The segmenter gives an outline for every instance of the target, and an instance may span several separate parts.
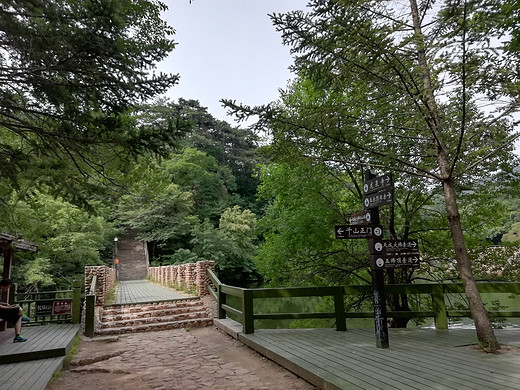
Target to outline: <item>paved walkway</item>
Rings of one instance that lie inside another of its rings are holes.
[[[187,298],[192,296],[175,292],[145,280],[134,280],[132,281],[120,281],[119,283],[116,300],[116,304],[121,304],[144,303]]]
[[[70,371],[66,371],[54,382],[48,386],[46,390],[88,390],[92,389],[175,390],[310,390],[315,388],[269,360],[261,358],[248,348],[239,345],[232,339],[212,328],[198,328],[188,331],[184,329],[174,329],[160,332],[127,334],[117,337],[82,342],[78,352],[73,358]]]

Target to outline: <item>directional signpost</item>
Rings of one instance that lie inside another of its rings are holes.
[[[392,191],[388,190],[387,191],[377,192],[377,193],[365,195],[364,201],[364,205],[366,209],[372,209],[380,206],[392,204],[394,199]]]
[[[368,239],[370,251],[370,264],[372,271],[374,318],[376,338],[376,344],[378,348],[389,348],[385,293],[384,292],[384,269],[419,267],[420,259],[418,252],[418,244],[416,240],[384,240],[382,227],[379,220],[379,206],[394,204],[393,178],[391,173],[376,177],[367,171],[363,188],[364,196],[363,200],[365,211],[349,215],[349,225],[335,225],[335,239],[354,239],[363,238]]]
[[[420,257],[416,254],[391,254],[389,255],[376,255],[378,256],[371,255],[371,269],[405,268],[418,268],[420,265]]]

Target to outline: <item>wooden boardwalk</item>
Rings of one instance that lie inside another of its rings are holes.
[[[512,390],[520,390],[520,354],[519,350],[500,353],[496,355],[483,353],[475,349],[476,335],[474,330],[458,329],[439,331],[427,329],[389,329],[390,349],[376,349],[374,331],[370,329],[352,329],[345,332],[339,332],[333,329],[306,329],[258,330],[251,334],[241,334],[241,326],[231,320],[215,320],[215,324],[225,330],[243,343],[322,389],[416,389],[425,390],[432,389],[481,390],[485,389]],[[520,328],[511,330],[495,330],[501,343],[520,347]]]
[[[180,299],[184,299],[191,296],[184,294],[180,294],[145,280],[134,280],[132,281],[120,281],[119,284],[116,299],[116,304],[150,303],[155,302]]]
[[[70,349],[79,329],[79,325],[67,324],[55,324],[42,326],[23,327],[23,335],[29,339],[25,343],[12,343],[13,329],[8,329],[4,332],[9,334],[9,338],[3,337],[4,341],[0,344],[0,390],[35,390],[44,389],[52,377],[53,373],[62,367],[65,356]]]

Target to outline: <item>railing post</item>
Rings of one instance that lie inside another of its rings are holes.
[[[347,331],[346,324],[346,318],[344,304],[344,294],[343,296],[344,291],[343,287],[338,287],[334,295],[334,303],[336,319],[336,327],[337,331]]]
[[[226,300],[227,295],[226,294],[222,292],[222,285],[218,283],[217,288],[217,294],[218,302],[217,300],[218,314],[218,319],[225,319],[226,317],[226,311],[227,310],[223,309],[222,305],[225,305],[227,301]]]
[[[90,294],[86,296],[85,303],[85,329],[84,334],[88,337],[94,337],[95,310],[95,306],[96,296],[95,294]]]
[[[253,302],[253,291],[248,289],[243,289],[242,303],[243,325],[243,332],[246,334],[254,333]]]
[[[435,326],[437,330],[448,330],[448,319],[446,313],[446,308],[444,298],[443,284],[436,284],[432,286],[432,307],[434,312],[434,316]]]
[[[75,324],[79,324],[80,322],[81,304],[81,283],[78,279],[73,282],[73,290],[72,313],[72,323]]]

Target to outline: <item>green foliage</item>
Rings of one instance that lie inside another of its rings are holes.
[[[34,167],[49,168],[64,159],[85,174],[93,170],[103,173],[103,165],[114,150],[136,153],[152,148],[159,150],[173,139],[171,133],[150,131],[147,127],[139,128],[132,125],[133,119],[128,115],[135,105],[165,91],[177,81],[177,75],[153,74],[149,71],[156,63],[164,59],[175,46],[169,37],[174,31],[159,16],[167,7],[158,0],[87,1],[59,0],[55,1],[37,0],[26,1],[6,0],[0,7],[0,131],[2,135],[0,145],[0,174],[16,183],[18,174]]]
[[[19,273],[26,276],[24,281],[20,281],[24,284],[34,286],[42,287],[44,288],[55,284],[49,271],[51,270],[51,264],[50,259],[38,257],[22,264]],[[19,279],[16,279],[18,283]]]
[[[513,224],[508,232],[502,236],[502,241],[507,243],[511,243],[518,244],[520,241],[520,222],[517,222]]]
[[[192,194],[194,202],[194,213],[198,215],[201,220],[208,218],[216,223],[224,208],[229,207],[231,200],[228,189],[233,189],[235,184],[233,176],[227,167],[219,166],[216,160],[212,157],[203,152],[190,148],[185,148],[181,154],[173,155],[165,165],[171,181]]]
[[[197,100],[186,100],[181,98],[177,103],[165,100],[159,100],[155,103],[143,107],[139,119],[140,123],[144,123],[149,126],[180,131],[184,136],[178,140],[177,152],[187,148],[193,148],[214,158],[222,171],[225,167],[226,172],[223,177],[226,182],[228,192],[233,198],[233,202],[241,206],[252,210],[259,206],[255,198],[258,179],[252,175],[258,159],[256,150],[258,139],[250,130],[231,127],[228,123],[215,119]]]
[[[178,104],[166,101],[142,107],[139,116],[139,123],[151,127],[181,129],[185,137],[178,140],[177,147],[172,147],[170,153],[159,160],[151,156],[140,158],[134,166],[126,168],[118,181],[123,184],[117,205],[117,219],[122,226],[137,231],[140,238],[147,241],[152,264],[178,264],[200,260],[215,260],[224,280],[244,285],[259,278],[250,259],[256,250],[253,244],[255,215],[247,209],[241,209],[242,205],[254,205],[251,200],[256,190],[256,178],[247,180],[244,176],[251,175],[255,160],[255,139],[249,131],[233,129],[227,124],[215,119],[195,101],[186,101],[181,99]]]
[[[274,285],[303,284],[313,283],[320,284],[341,283],[367,277],[366,268],[366,244],[355,240],[335,240],[333,228],[335,224],[345,224],[349,214],[358,211],[361,204],[360,194],[348,175],[337,176],[323,164],[315,164],[309,159],[295,158],[291,155],[291,163],[283,162],[270,164],[262,167],[259,174],[261,178],[260,196],[269,201],[265,215],[258,224],[265,239],[256,257],[256,263],[261,273]]]
[[[18,198],[14,195],[4,208],[5,212],[0,219],[0,227],[2,231],[11,232],[24,232],[24,237],[36,243],[40,247],[37,255],[18,253],[17,262],[13,270],[13,279],[23,287],[39,289],[43,287],[70,288],[75,277],[83,279],[83,267],[87,265],[102,265],[104,260],[111,261],[105,257],[104,252],[110,250],[112,238],[115,234],[115,229],[102,214],[103,208],[93,202],[92,207],[97,209],[100,215],[94,215],[60,199],[35,190],[30,197]]]

